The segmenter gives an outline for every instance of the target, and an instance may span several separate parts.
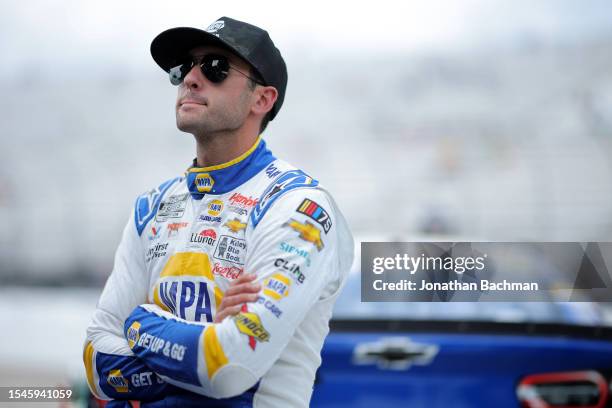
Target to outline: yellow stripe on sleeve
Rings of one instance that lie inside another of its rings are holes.
[[[216,334],[216,330],[214,325],[211,325],[205,330],[203,343],[205,360],[207,366],[208,378],[211,379],[218,369],[219,369],[228,363],[228,360],[225,354]]]
[[[98,393],[94,383],[93,362],[94,355],[95,351],[91,342],[87,342],[86,346],[83,353],[83,360],[85,365],[86,371],[86,375],[88,384],[91,391],[98,398]]]

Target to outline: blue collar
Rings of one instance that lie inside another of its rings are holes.
[[[214,166],[204,167],[190,167],[186,172],[186,181],[190,192],[193,198],[199,200],[203,198],[205,194],[218,195],[231,191],[246,182],[276,159],[271,152],[266,146],[265,141],[259,137],[252,147],[240,156],[228,162]]]

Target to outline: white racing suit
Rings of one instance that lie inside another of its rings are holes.
[[[316,371],[321,361],[320,354],[335,299],[343,285],[353,260],[353,240],[345,220],[330,195],[310,176],[273,156],[260,137],[251,149],[236,159],[218,166],[188,169],[185,176],[168,181],[138,198],[116,253],[114,268],[106,284],[87,332],[84,355],[88,384],[94,395],[102,399],[140,400],[143,407],[197,406],[204,407],[308,407]],[[258,301],[244,305],[240,313],[217,324],[213,321],[225,292],[232,281],[244,273],[254,273],[262,287]]]

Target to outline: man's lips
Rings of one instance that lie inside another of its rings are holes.
[[[184,100],[180,101],[179,106],[181,106],[187,104],[204,105],[206,105],[206,102],[202,101],[198,101],[189,99]]]

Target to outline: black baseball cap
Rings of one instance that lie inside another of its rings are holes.
[[[151,43],[151,53],[154,60],[163,70],[167,72],[182,61],[194,47],[205,45],[216,45],[227,49],[248,62],[264,81],[265,85],[275,87],[278,92],[278,97],[272,109],[270,119],[274,118],[282,106],[287,84],[287,69],[281,54],[272,41],[267,31],[253,25],[227,17],[222,17],[209,25],[205,30],[189,27],[179,27],[166,30],[159,34]]]

